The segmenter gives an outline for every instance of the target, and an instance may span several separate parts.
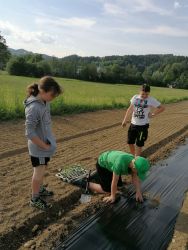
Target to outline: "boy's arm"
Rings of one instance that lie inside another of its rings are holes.
[[[152,117],[164,111],[165,109],[166,108],[162,105],[159,105],[156,109],[152,114]]]
[[[135,187],[136,191],[136,201],[144,202],[143,201],[143,199],[141,191],[140,182],[140,181],[136,173],[132,173],[132,181]]]
[[[166,108],[162,105],[161,104],[159,101],[154,98],[152,98],[151,101],[151,106],[155,108],[154,112],[153,113],[149,113],[149,118],[151,118],[164,111],[165,109]]]
[[[130,116],[132,115],[133,111],[133,105],[131,104],[127,110],[123,121],[122,123],[122,127],[126,126],[126,122],[127,123]]]
[[[117,189],[117,184],[119,179],[119,175],[116,175],[113,171],[113,176],[111,184],[111,195],[109,197],[105,197],[104,200],[104,201],[108,202],[113,203],[115,200]]]

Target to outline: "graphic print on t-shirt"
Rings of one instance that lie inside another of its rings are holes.
[[[148,106],[148,102],[147,100],[143,100],[138,98],[137,97],[134,105],[135,106],[134,117],[141,119],[144,119],[145,117],[144,107],[145,108],[149,107]]]

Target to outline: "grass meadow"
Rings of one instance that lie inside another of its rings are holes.
[[[87,82],[73,79],[55,78],[64,88],[64,94],[53,101],[51,107],[52,115],[57,115],[78,113],[103,109],[122,108],[128,106],[130,98],[139,91],[139,85],[130,85],[110,84]],[[28,77],[12,76],[9,75],[4,72],[0,72],[0,120],[4,120],[20,118],[24,117],[24,112],[23,101],[26,96],[26,86],[39,80],[37,79]],[[188,100],[188,90],[174,89],[166,88],[152,87],[151,91],[151,95],[155,97],[163,103],[170,103],[184,100]]]

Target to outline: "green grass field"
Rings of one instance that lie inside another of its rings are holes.
[[[57,81],[63,86],[64,90],[64,94],[52,102],[51,110],[53,115],[57,115],[75,113],[98,110],[101,109],[120,108],[128,106],[130,98],[139,91],[139,86],[127,85],[117,85],[97,83],[86,82],[77,80],[70,79],[56,78]],[[14,119],[24,117],[24,108],[22,103],[25,98],[26,94],[26,86],[38,80],[34,78],[13,76],[8,75],[3,72],[0,72],[0,120]],[[152,87],[151,95],[157,98],[163,103],[168,103],[175,102],[183,100],[188,100],[188,90],[180,90],[176,89],[162,88]]]

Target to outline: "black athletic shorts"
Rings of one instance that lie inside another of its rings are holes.
[[[32,165],[33,167],[37,167],[41,165],[47,165],[50,160],[50,158],[48,157],[36,157],[30,156],[31,158]]]
[[[135,144],[139,147],[140,147],[144,146],[144,142],[146,141],[148,136],[148,132],[149,124],[148,124],[141,126],[136,125],[132,124],[131,124],[128,130],[128,144]]]
[[[99,179],[99,183],[104,191],[107,192],[111,192],[111,184],[113,176],[113,172],[111,172],[107,169],[100,166],[98,162],[98,160],[96,164],[96,168],[98,175]],[[121,176],[119,177],[118,186],[122,186],[122,181]]]

